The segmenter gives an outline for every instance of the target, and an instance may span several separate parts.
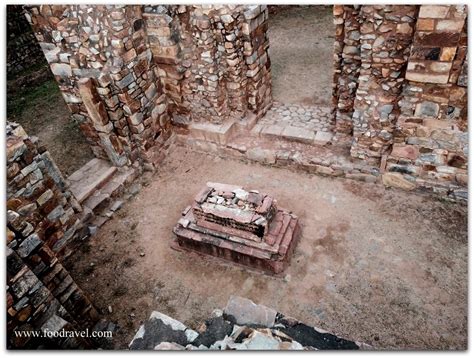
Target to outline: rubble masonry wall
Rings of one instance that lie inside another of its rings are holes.
[[[45,148],[38,147],[37,141],[26,134],[21,126],[7,122],[7,305],[8,346],[14,348],[28,347],[29,337],[15,337],[12,331],[37,330],[47,327],[52,328],[67,325],[80,329],[91,327],[94,322],[98,320],[98,314],[88,298],[74,281],[58,259],[71,253],[67,244],[81,233],[82,225],[80,218],[81,206],[68,190],[64,179]],[[87,343],[78,341],[74,345],[81,346]]]

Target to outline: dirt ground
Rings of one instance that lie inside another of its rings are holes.
[[[8,120],[20,123],[29,135],[37,136],[48,149],[58,166],[66,177],[71,174],[94,157],[92,152],[77,124],[71,120],[71,115],[57,85],[51,74],[44,76],[43,68],[34,67],[31,71],[20,74],[15,78],[8,81],[7,86],[7,114]]]
[[[317,104],[322,105],[330,105],[331,101],[333,65],[333,51],[335,27],[333,23],[332,6],[287,6],[281,7],[274,6],[269,16],[269,36],[270,44],[269,53],[271,61],[273,99],[286,104],[293,103],[307,105]]]
[[[156,309],[195,328],[198,322],[208,318],[213,308],[223,308],[231,294],[247,297],[307,323],[351,339],[361,341],[382,349],[466,349],[467,342],[467,208],[461,205],[442,202],[418,194],[384,189],[379,186],[341,179],[333,179],[217,158],[178,147],[168,157],[159,172],[145,182],[139,194],[134,197],[86,243],[67,265],[74,279],[89,295],[106,318],[119,323],[120,330],[114,335],[115,348],[125,348],[142,322]],[[278,200],[280,205],[296,213],[301,220],[302,237],[284,277],[272,277],[225,263],[218,259],[173,250],[169,247],[173,237],[172,230],[182,211],[207,181],[236,184],[270,193]]]

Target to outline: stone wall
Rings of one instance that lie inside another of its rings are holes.
[[[467,176],[467,35],[466,6],[459,5],[385,6],[368,5],[364,6],[334,6],[334,17],[336,26],[335,49],[334,100],[336,108],[336,133],[352,136],[351,155],[373,165],[380,165],[381,172],[387,171],[385,185],[395,179],[401,188],[428,187],[446,194],[455,191],[458,197],[466,196]]]
[[[31,344],[36,347],[44,341],[22,337],[15,337],[13,330],[28,330],[72,328],[81,329],[90,327],[99,319],[96,311],[86,296],[75,283],[57,258],[69,254],[67,244],[81,233],[82,224],[80,218],[81,207],[67,189],[66,183],[45,148],[40,148],[34,138],[30,138],[19,125],[7,122],[7,305],[8,346],[12,348],[25,348]],[[65,347],[86,347],[90,343],[80,340],[69,340],[53,343]]]
[[[221,124],[228,120],[239,120],[251,115],[261,117],[271,104],[271,85],[267,30],[268,11],[266,6],[203,5],[183,6],[170,6],[145,6],[145,18],[149,44],[165,91],[172,103],[170,107],[175,124],[186,124],[191,121]]]
[[[7,60],[6,58],[7,72],[8,76],[13,76],[18,73],[26,70],[38,64],[45,63],[44,56],[31,28],[28,23],[24,15],[21,5],[7,5]]]
[[[138,160],[145,163],[153,162],[153,153],[148,152],[150,148],[162,145],[170,135],[167,108],[167,99],[155,74],[152,55],[147,43],[141,6],[108,5],[91,7],[86,5],[42,5],[29,7],[27,16],[54,74],[74,120],[78,122],[95,155],[100,158],[108,158],[115,166],[121,166]]]
[[[106,158],[119,167],[133,162],[154,163],[172,130],[184,134],[201,128],[230,136],[236,127],[248,129],[271,107],[271,77],[267,29],[268,10],[266,6],[228,5],[89,6],[82,5],[45,6],[29,7],[29,18],[75,120],[79,121],[97,156]],[[381,174],[401,180],[405,187],[426,186],[451,191],[467,185],[467,59],[466,7],[457,5],[362,5],[335,5],[334,10],[335,32],[333,101],[335,108],[335,145],[339,136],[351,142],[349,156],[370,167],[378,167]],[[231,126],[242,122],[245,126]]]
[[[416,15],[418,9],[415,5],[405,6],[400,5],[388,6],[361,6],[360,15],[361,24],[360,31],[361,67],[358,79],[358,86],[354,103],[353,124],[353,142],[351,150],[352,156],[368,160],[380,158],[390,147],[392,143],[394,124],[398,114],[396,103],[400,94],[404,80],[404,67],[408,58],[413,35]]]
[[[434,6],[422,5],[420,9],[412,48],[401,98],[399,102],[401,113],[397,120],[396,132],[392,152],[388,155],[387,170],[403,174],[406,179],[416,180],[421,186],[437,186],[437,190],[444,193],[455,190],[458,195],[467,197],[467,191],[454,189],[458,186],[467,187],[468,134],[467,129],[467,26],[465,6]]]

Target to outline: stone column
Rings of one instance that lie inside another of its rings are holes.
[[[236,121],[249,115],[262,116],[271,104],[271,85],[267,30],[268,9],[264,6],[206,5],[178,6],[145,6],[145,18],[150,46],[165,90],[172,102],[173,122],[180,125],[186,125],[191,121],[221,124],[229,120]]]
[[[269,45],[268,30],[268,9],[266,5],[255,5],[253,6],[247,6],[244,13],[245,21],[243,26],[244,44],[244,53],[247,66],[247,73],[248,83],[247,87],[248,95],[248,107],[251,112],[255,114],[257,118],[261,118],[272,105],[271,68],[271,64],[268,52]]]
[[[393,143],[393,132],[398,112],[397,102],[401,91],[404,78],[404,69],[408,59],[418,7],[413,5],[405,6],[399,5],[387,6],[371,5],[361,7],[361,25],[360,29],[361,55],[361,67],[359,77],[359,83],[354,104],[353,123],[353,141],[351,149],[352,156],[377,163],[383,154],[387,152]]]
[[[141,6],[135,5],[74,5],[56,6],[42,5],[28,7],[28,17],[72,114],[74,120],[78,121],[96,156],[109,159],[114,165],[119,166],[136,162],[147,163],[153,160],[149,152],[152,147],[160,147],[170,134],[166,97],[162,90],[160,80],[156,77],[152,60],[152,54],[148,46]]]
[[[335,5],[333,9],[336,28],[334,56],[333,104],[336,109],[335,116],[335,130],[337,134],[348,135],[352,135],[352,117],[356,92],[358,84],[358,78],[361,64],[360,49],[360,6],[340,5]]]

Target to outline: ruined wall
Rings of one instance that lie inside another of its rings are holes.
[[[416,182],[421,186],[437,186],[436,190],[445,193],[452,191],[458,196],[463,196],[467,201],[467,191],[463,189],[459,190],[456,186],[467,187],[468,134],[467,129],[467,25],[465,6],[434,6],[422,5],[420,9],[416,26],[416,30],[407,69],[406,80],[399,104],[401,113],[397,120],[393,148],[388,157],[386,170],[402,173],[405,178]]]
[[[361,65],[360,32],[361,21],[360,20],[360,5],[334,5],[333,9],[335,28],[334,61],[333,98],[333,104],[336,109],[336,125],[335,130],[337,134],[352,135],[353,125],[352,119],[356,92],[358,85],[358,79]]]
[[[145,15],[148,39],[165,92],[171,100],[170,108],[175,124],[185,124],[191,121],[201,122],[222,123],[228,120],[238,120],[252,114],[260,118],[268,108],[271,102],[271,85],[267,30],[268,9],[264,6],[204,5],[182,6],[170,6],[145,6]]]
[[[28,8],[28,18],[54,75],[57,81],[74,120],[78,122],[95,155],[100,158],[107,158],[115,165],[120,166],[139,160],[148,163],[151,159],[148,150],[155,145],[162,145],[169,135],[169,123],[166,108],[166,98],[154,73],[152,55],[147,45],[141,6],[109,5],[105,6],[99,5],[93,7],[85,5],[42,5]]]
[[[86,328],[91,326],[99,317],[90,302],[58,260],[58,257],[68,254],[66,245],[81,233],[80,206],[68,190],[63,178],[48,153],[38,146],[36,141],[25,133],[21,126],[14,123],[7,123],[7,269],[7,308],[8,344],[13,348],[27,347],[31,340],[26,337],[15,337],[12,332],[16,330],[34,330],[42,328],[58,329],[64,327]],[[55,342],[80,348],[88,345],[86,341]]]
[[[8,76],[12,76],[22,71],[24,71],[38,64],[45,63],[44,56],[31,28],[24,15],[23,10],[21,5],[7,5],[7,60],[6,58],[7,72]]]
[[[461,5],[385,6],[334,6],[336,28],[335,49],[334,102],[336,107],[336,131],[340,134],[352,134],[351,155],[373,165],[379,165],[384,177],[384,183],[409,189],[415,187],[430,188],[442,193],[466,199],[468,134],[467,129],[467,8]]]
[[[261,117],[271,105],[271,79],[267,29],[268,11],[266,6],[207,5],[111,6],[45,6],[30,7],[30,20],[75,120],[79,121],[97,156],[108,158],[115,165],[154,162],[170,134],[171,117],[176,131],[192,122],[216,123],[222,127],[245,119]],[[466,7],[453,5],[389,5],[335,5],[334,10],[335,32],[333,102],[335,106],[335,145],[339,136],[351,141],[350,155],[366,165],[380,168],[379,173],[407,188],[425,186],[451,191],[467,186],[467,60]]]

